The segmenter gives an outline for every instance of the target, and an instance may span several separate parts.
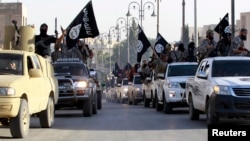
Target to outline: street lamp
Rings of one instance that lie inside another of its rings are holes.
[[[113,26],[109,28],[108,40],[109,48],[109,70],[110,74],[112,74],[111,67],[111,50],[110,50],[112,43],[112,34],[115,33],[115,26],[114,28]]]
[[[129,38],[130,28],[130,24],[131,22],[129,21],[133,20],[137,20],[137,23],[139,23],[139,20],[135,17],[131,17],[129,20],[129,16],[131,15],[126,14],[127,18],[127,43],[128,57],[127,56],[128,60],[128,63],[130,63],[130,45]]]
[[[160,0],[156,0],[157,2],[157,33],[159,33],[159,1],[162,1]]]
[[[155,11],[155,6],[153,2],[148,2],[150,1],[143,3],[143,0],[141,0],[141,1],[140,3],[133,1],[129,3],[128,7],[128,11],[126,15],[129,16],[131,16],[130,9],[132,5],[135,10],[137,5],[139,9],[139,17],[141,24],[140,24],[143,29],[142,22],[144,19],[144,17],[145,7],[148,6],[147,9],[150,10],[152,5],[153,9],[153,14],[152,12],[151,16],[154,17],[156,16]]]
[[[100,50],[101,54],[101,60],[102,64],[101,62],[101,67],[104,68],[104,64],[103,53],[103,47],[105,43],[104,42],[105,39],[107,39],[108,33],[101,33],[96,39],[95,37],[95,42],[97,46],[99,41],[100,47],[98,53]],[[99,58],[96,58],[96,62],[98,59]],[[98,47],[97,48],[98,50]]]
[[[117,36],[117,41],[119,45],[118,46],[118,63],[120,66],[120,44],[119,44],[121,36],[121,32],[122,30],[120,29],[125,28],[127,31],[126,24],[126,19],[122,17],[119,17],[117,20],[116,24]],[[125,26],[122,26],[123,25]]]

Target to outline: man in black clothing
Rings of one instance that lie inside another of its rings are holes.
[[[51,52],[50,45],[52,43],[56,43],[57,39],[57,38],[51,35],[47,35],[48,25],[44,23],[40,26],[40,35],[36,35],[35,38],[35,52],[40,55],[44,57],[46,57],[50,56]]]

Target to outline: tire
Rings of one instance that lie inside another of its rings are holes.
[[[132,93],[132,97],[133,105],[138,105],[138,103],[136,99],[135,98],[134,93]]]
[[[173,112],[173,108],[171,104],[172,103],[167,103],[164,99],[163,110],[165,114],[169,114]]]
[[[157,97],[156,98],[156,111],[162,111],[163,109],[163,105],[161,103],[160,105]]]
[[[190,94],[188,98],[189,102],[189,118],[192,120],[199,120],[199,115],[200,115],[199,111],[194,108],[193,104],[192,95]]]
[[[42,128],[50,128],[53,124],[54,123],[55,109],[54,101],[52,97],[49,97],[46,109],[45,110],[40,112],[39,115],[40,124]]]
[[[23,138],[27,136],[29,132],[30,122],[30,115],[27,101],[25,99],[21,99],[18,114],[16,117],[10,119],[10,129],[11,135],[15,138]]]
[[[98,103],[97,102],[97,95],[94,96],[94,101],[92,101],[93,108],[92,109],[93,114],[97,114],[98,111],[97,110]]]
[[[149,107],[150,105],[150,100],[146,98],[146,95],[144,95],[144,107]]]
[[[207,125],[216,124],[220,123],[219,122],[219,117],[212,114],[211,109],[211,105],[209,101],[209,98],[206,103],[206,113],[207,121]]]
[[[98,110],[102,109],[102,92],[97,92],[97,109],[100,109]]]
[[[93,107],[91,106],[93,106],[92,102],[93,104],[92,100],[92,96],[90,96],[88,100],[84,101],[83,108],[83,116],[86,117],[91,117],[92,115],[92,111],[93,113],[92,109]]]
[[[151,96],[152,106],[152,108],[156,108],[156,98],[153,97],[153,93]],[[155,94],[157,94],[157,91],[155,89]]]

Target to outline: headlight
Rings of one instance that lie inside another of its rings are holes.
[[[179,88],[179,83],[173,82],[168,82],[167,84],[168,88]]]
[[[12,88],[0,88],[0,96],[10,96],[15,95],[15,90]]]
[[[127,92],[128,90],[128,88],[124,88],[123,91]]]
[[[214,88],[214,93],[217,94],[230,95],[230,92],[228,87],[226,86],[214,86],[213,90]]]
[[[86,88],[87,86],[87,82],[83,81],[78,81],[80,82],[75,82],[75,88]]]
[[[136,91],[140,91],[140,88],[136,88]]]

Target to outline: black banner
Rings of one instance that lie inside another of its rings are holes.
[[[151,45],[145,34],[141,28],[139,24],[138,26],[139,30],[138,31],[138,37],[137,52],[137,62],[140,63],[141,61],[141,59],[143,55]]]
[[[90,1],[80,12],[71,23],[68,27],[67,30],[66,42],[69,49],[76,45],[77,42],[79,38],[93,38],[99,35],[99,30],[96,22],[92,4],[92,1]]]
[[[166,46],[168,43],[163,37],[160,33],[158,33],[156,38],[156,42],[154,48],[155,51],[158,56],[160,56],[161,53],[166,53]]]
[[[225,33],[230,33],[231,32],[229,24],[229,17],[228,13],[227,13],[215,28],[214,31],[221,35],[221,36]]]

